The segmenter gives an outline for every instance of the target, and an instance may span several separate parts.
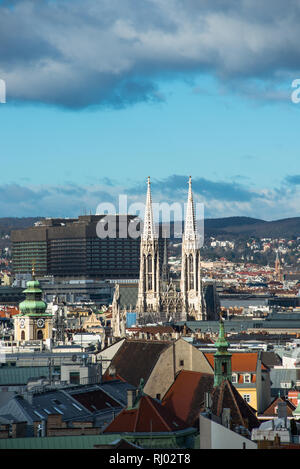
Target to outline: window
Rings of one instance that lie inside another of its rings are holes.
[[[180,360],[179,362],[179,366],[184,366],[184,360]]]
[[[80,384],[80,373],[78,372],[70,372],[69,377],[70,375],[70,384]]]
[[[235,374],[232,374],[232,383],[237,383],[238,382],[238,378],[237,374],[233,373]]]
[[[249,374],[245,374],[244,377],[244,383],[250,383],[251,381],[251,375]]]
[[[248,394],[244,394],[243,397],[245,401],[249,403],[250,401],[250,395]]]

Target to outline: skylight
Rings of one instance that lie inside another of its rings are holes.
[[[59,409],[56,407],[53,408],[60,414],[63,415],[63,412]]]
[[[81,409],[77,404],[73,403],[71,404],[77,409],[81,411],[82,411],[82,407]]]
[[[44,419],[44,416],[39,413],[38,411],[34,411],[34,412],[39,418]]]

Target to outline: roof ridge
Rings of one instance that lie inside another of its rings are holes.
[[[133,431],[136,432],[137,425],[139,417],[140,409],[140,402],[139,400],[138,405],[136,408],[130,410],[136,411],[135,412],[135,418],[134,422]],[[126,409],[127,411],[130,409]]]
[[[233,386],[230,382],[230,385],[228,380],[226,380],[228,386],[231,394],[234,400],[235,405],[238,410],[238,413],[240,417],[242,422],[244,423],[244,420],[242,414],[240,410],[240,408],[236,399],[236,397],[233,391]],[[247,405],[246,400],[245,402],[243,398],[243,403],[244,401]]]
[[[169,431],[173,431],[172,430],[169,425],[165,420],[160,414],[155,406],[153,402],[153,398],[152,398],[149,396],[144,396],[150,404],[152,408],[153,408],[155,412],[158,416],[159,418],[168,429]]]

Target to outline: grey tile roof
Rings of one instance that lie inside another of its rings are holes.
[[[35,367],[0,367],[0,386],[11,385],[18,385],[27,384],[28,380],[32,378],[48,377],[49,373],[49,367],[42,367],[39,366]]]
[[[284,389],[282,383],[291,383],[291,388],[293,384],[296,385],[296,382],[300,380],[300,370],[294,369],[277,369],[271,368],[270,374],[271,386],[272,389]]]
[[[146,383],[155,365],[160,357],[162,352],[171,346],[171,342],[167,341],[157,342],[159,341],[133,340],[134,341],[125,340],[113,358],[109,368],[105,373],[105,377],[109,376],[110,369],[114,368],[116,375],[138,388],[141,378],[143,378]]]

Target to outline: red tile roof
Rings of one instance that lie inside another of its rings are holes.
[[[104,433],[121,433],[125,432],[134,433],[140,432],[144,433],[157,432],[172,432],[184,429],[189,427],[183,421],[173,414],[170,410],[166,408],[149,396],[143,395],[140,400],[136,408],[130,409],[124,409],[108,426],[104,431]]]
[[[296,406],[288,400],[287,400],[282,399],[284,398],[278,397],[273,400],[273,401],[265,410],[262,415],[268,417],[266,416],[274,417],[276,416],[277,418],[277,413],[276,408],[278,407],[278,403],[281,402],[286,402],[287,408],[287,416],[292,416],[293,414],[294,409],[295,411]]]
[[[237,353],[233,352],[231,360],[232,368],[232,372],[250,372],[255,373],[256,371],[258,357],[258,353],[253,352],[247,353],[241,353],[237,352]],[[214,353],[204,353],[205,357],[214,369]],[[262,364],[262,370],[267,370],[266,366]]]
[[[214,415],[221,417],[224,408],[230,408],[231,425],[233,429],[235,425],[240,425],[244,426],[250,430],[259,426],[259,422],[255,414],[255,410],[250,406],[246,402],[235,388],[230,381],[224,380],[220,385],[214,388],[211,394],[212,399],[211,410]]]
[[[177,376],[174,382],[162,400],[162,405],[172,411],[181,419],[190,425],[193,425],[203,407],[205,392],[210,392],[213,388],[214,378],[213,374],[192,371],[182,370]]]

